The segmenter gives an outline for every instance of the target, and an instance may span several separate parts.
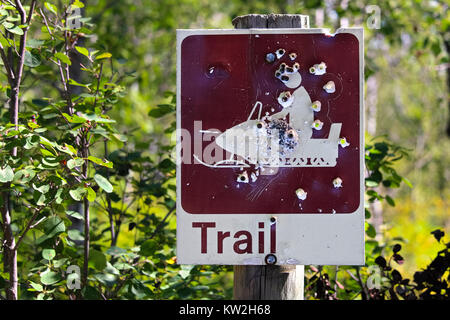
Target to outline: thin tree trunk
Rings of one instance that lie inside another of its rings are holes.
[[[84,202],[84,260],[82,278],[82,283],[83,289],[87,285],[89,269],[88,262],[89,262],[90,240],[90,206],[89,201],[85,195],[83,202]],[[85,136],[82,140],[83,145],[82,156],[86,159],[83,165],[83,174],[84,178],[88,178],[88,169],[89,163],[87,159],[88,155],[88,143]]]
[[[115,246],[117,241],[117,237],[116,237],[114,220],[112,208],[111,200],[107,194],[106,196],[107,204],[107,208],[109,219],[111,238],[111,246]],[[106,138],[104,141],[104,153],[105,159],[108,159],[108,141]],[[109,181],[110,175],[108,169],[107,172],[107,178]],[[100,83],[100,78],[99,81]]]
[[[6,298],[9,300],[17,300],[18,295],[17,294],[18,275],[17,270],[17,253],[14,235],[11,226],[12,219],[11,216],[10,196],[9,192],[2,192],[3,203],[2,212],[4,242],[4,257],[5,269],[9,274],[9,278],[8,285],[6,288]]]

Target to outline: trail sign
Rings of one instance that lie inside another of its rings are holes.
[[[177,258],[180,264],[344,264],[355,265],[364,263],[364,188],[363,163],[364,159],[363,122],[363,41],[362,28],[345,28],[332,35],[321,29],[180,30],[177,34]]]

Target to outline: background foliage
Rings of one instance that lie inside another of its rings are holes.
[[[37,1],[30,23],[22,23],[17,1],[1,1],[0,42],[8,57],[2,67],[1,81],[0,140],[2,207],[10,201],[12,214],[10,229],[19,245],[17,253],[18,299],[219,299],[232,297],[232,268],[222,266],[180,266],[176,264],[175,240],[175,168],[170,156],[174,141],[169,138],[175,127],[175,28],[232,28],[231,20],[236,16],[251,13],[300,13],[310,15],[312,26],[336,29],[339,25],[365,26],[367,147],[366,267],[310,266],[307,270],[307,299],[371,299],[448,298],[448,246],[437,229],[449,230],[449,137],[448,60],[450,15],[446,1],[377,1],[381,15],[381,29],[368,29],[367,24],[373,13],[365,12],[371,1],[259,0],[222,2],[202,0],[116,0],[60,1]],[[22,58],[24,66],[20,89],[20,108],[16,127],[10,111],[14,85],[8,74],[8,63],[18,66]],[[0,297],[8,297],[9,269],[7,263],[0,266]],[[76,280],[76,274],[67,272],[69,266],[80,266],[83,290],[68,289]],[[69,12],[79,7],[81,27],[70,25]],[[22,55],[20,49],[24,31],[28,34]],[[380,283],[380,289],[370,289],[368,283]],[[33,1],[23,2],[26,13]],[[2,219],[2,239],[7,238]],[[87,238],[91,252],[85,256]],[[6,261],[4,245],[0,257]]]

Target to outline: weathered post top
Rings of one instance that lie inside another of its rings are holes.
[[[233,26],[237,29],[262,28],[309,28],[309,15],[291,14],[250,14],[236,17],[232,21]]]

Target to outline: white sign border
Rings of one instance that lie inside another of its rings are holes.
[[[364,54],[363,28],[339,28],[335,34],[344,33],[351,33],[359,40],[360,99],[360,206],[353,214],[277,214],[276,249],[277,265],[365,265],[364,182]],[[181,166],[177,165],[176,179],[177,187],[177,264],[265,265],[265,259],[269,252],[270,234],[269,230],[271,214],[192,214],[185,212],[181,205]],[[181,45],[184,39],[192,35],[258,34],[330,34],[328,29],[317,28],[305,29],[177,29],[177,130],[181,125]],[[235,240],[232,235],[239,230],[248,230],[253,236],[254,253],[238,254],[233,252],[232,247]],[[192,222],[216,222],[216,228],[208,228],[207,233],[208,238],[207,247],[207,253],[201,253],[201,245],[200,228],[192,228]],[[265,242],[265,253],[261,254],[256,252],[258,247],[257,241],[258,227],[258,222],[264,222],[266,227],[264,236]],[[224,240],[224,250],[223,254],[217,254],[217,231],[231,231],[231,237]],[[293,241],[303,245],[292,245]]]

